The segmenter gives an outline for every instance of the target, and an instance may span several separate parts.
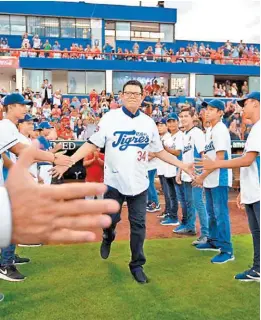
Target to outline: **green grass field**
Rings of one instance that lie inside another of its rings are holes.
[[[180,320],[190,319],[197,320],[259,320],[259,284],[251,282],[247,283],[240,283],[233,279],[234,274],[245,269],[252,260],[252,241],[250,236],[234,236],[234,241],[236,261],[221,265],[214,265],[209,262],[215,252],[198,252],[190,245],[191,239],[176,239],[148,240],[145,247],[147,257],[146,272],[152,281],[146,285],[138,285],[131,277],[128,269],[129,253],[129,243],[125,241],[118,241],[113,244],[111,256],[107,261],[102,261],[99,256],[99,243],[66,247],[47,247],[18,249],[18,254],[32,258],[32,263],[18,267],[24,274],[28,275],[28,279],[22,283],[12,283],[0,280],[0,291],[5,292],[6,300],[0,304],[0,320],[94,320],[98,319],[111,320],[115,319],[134,320],[142,319],[155,320],[173,319]]]

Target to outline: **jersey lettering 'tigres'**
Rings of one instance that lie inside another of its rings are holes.
[[[105,147],[104,183],[116,189],[124,195],[135,195],[139,194],[148,188],[149,184],[148,175],[148,151],[155,152],[159,152],[163,150],[162,146],[156,125],[153,120],[143,113],[139,112],[134,116],[124,107],[120,109],[112,110],[104,115],[100,121],[99,126],[99,130],[90,137],[89,141],[95,145],[101,148]]]
[[[149,137],[146,133],[142,132],[137,132],[134,130],[130,131],[118,131],[114,132],[114,136],[118,136],[118,140],[117,140],[111,145],[115,148],[120,145],[119,150],[122,151],[126,150],[127,148],[132,146],[137,147],[139,147],[143,149],[147,146],[149,145]]]

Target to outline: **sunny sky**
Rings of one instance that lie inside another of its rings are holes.
[[[216,1],[212,0],[204,0],[176,1],[170,0],[165,2],[165,7],[178,8],[178,21],[176,27],[176,39],[191,40],[227,41],[228,40],[238,42],[242,39],[245,43],[260,43],[260,0],[220,0]],[[106,3],[115,4],[138,5],[140,1],[132,0],[88,0],[87,3]],[[157,1],[144,0],[146,1],[141,1],[143,6],[157,6]]]

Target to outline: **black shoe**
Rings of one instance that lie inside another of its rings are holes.
[[[111,248],[111,242],[107,242],[109,241],[105,239],[103,239],[100,249],[100,254],[102,258],[103,259],[107,259],[109,257]]]
[[[27,278],[23,275],[17,270],[16,266],[12,265],[10,266],[5,266],[7,267],[1,266],[0,269],[0,279],[12,282],[24,281]]]
[[[14,264],[16,265],[20,265],[25,264],[30,262],[30,259],[28,258],[22,258],[17,255],[15,255],[15,257]]]
[[[143,284],[148,283],[148,279],[144,272],[142,268],[138,269],[134,271],[131,271],[132,274],[134,278],[138,283]]]
[[[4,296],[1,292],[0,295],[0,302],[4,300]]]

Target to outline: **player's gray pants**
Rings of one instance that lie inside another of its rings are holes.
[[[260,272],[260,201],[257,202],[252,204],[246,204],[245,206],[248,218],[249,225],[251,232],[253,240],[254,252],[254,256],[253,267],[255,271]]]
[[[130,245],[132,256],[129,266],[131,271],[138,268],[142,268],[146,261],[143,250],[143,246],[145,238],[146,232],[146,210],[147,194],[147,190],[146,190],[140,194],[133,196],[126,196],[122,194],[116,189],[108,187],[108,191],[104,194],[104,199],[112,199],[116,200],[120,204],[120,208],[119,212],[114,214],[109,214],[112,219],[112,224],[110,228],[104,230],[104,237],[108,242],[112,242],[115,237],[115,231],[116,225],[121,219],[120,215],[123,202],[126,200],[128,207],[128,216],[130,224]]]

